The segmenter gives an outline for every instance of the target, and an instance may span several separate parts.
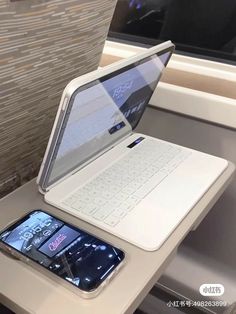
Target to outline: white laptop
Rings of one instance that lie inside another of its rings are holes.
[[[141,134],[136,134],[134,130],[140,120],[174,48],[172,42],[165,42],[131,58],[122,61],[72,80],[64,90],[54,125],[38,178],[39,189],[44,195],[46,202],[127,241],[145,250],[155,250],[159,248],[224,170],[227,166],[227,161],[222,159]]]

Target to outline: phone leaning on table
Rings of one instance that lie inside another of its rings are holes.
[[[73,290],[79,292],[80,295],[87,298],[96,296],[101,290],[117,272],[123,264],[125,255],[123,251],[80,229],[55,217],[48,213],[41,210],[34,210],[9,226],[5,230],[0,233],[0,249],[13,257],[26,262],[34,266],[40,271],[46,270],[47,274],[52,274],[55,280],[68,287],[73,287],[78,288]]]

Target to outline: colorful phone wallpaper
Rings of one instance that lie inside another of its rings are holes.
[[[66,280],[84,291],[88,292],[97,288],[121,262],[124,258],[124,253],[120,250],[75,227],[65,223],[58,219],[42,211],[34,211],[3,232],[0,236],[0,240],[24,255],[38,263],[60,277]]]

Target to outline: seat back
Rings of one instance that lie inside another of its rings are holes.
[[[36,175],[38,171],[50,133],[52,125],[62,92],[67,83],[72,79],[97,68],[101,55],[116,2],[115,0],[93,0],[87,1],[69,0],[0,0],[0,37],[1,41],[0,58],[0,186],[0,197]]]

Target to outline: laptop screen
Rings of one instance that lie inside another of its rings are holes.
[[[91,82],[77,89],[71,98],[63,125],[61,129],[57,143],[49,169],[47,179],[48,185],[50,185],[108,147],[121,138],[131,133],[138,123],[156,87],[162,72],[170,57],[171,51],[164,52],[160,55],[154,55],[129,66],[123,68],[99,79]]]

